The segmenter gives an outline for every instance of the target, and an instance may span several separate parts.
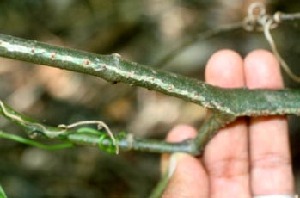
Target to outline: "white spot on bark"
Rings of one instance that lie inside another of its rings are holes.
[[[114,63],[116,66],[119,66],[119,62],[121,57],[121,55],[117,53],[114,53],[112,54]]]

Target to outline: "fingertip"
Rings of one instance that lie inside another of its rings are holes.
[[[196,132],[195,128],[192,127],[187,125],[179,125],[170,130],[167,136],[167,141],[170,142],[178,142],[195,137],[197,132]],[[164,173],[169,165],[170,158],[170,154],[166,153],[164,153],[163,155],[162,153],[161,164],[161,169],[162,173]]]
[[[171,158],[169,154],[162,154],[162,172],[168,171],[168,173],[171,177],[168,186],[163,195],[163,197],[169,197],[167,198],[178,197],[208,197],[208,181],[206,173],[204,168],[200,163],[199,159],[187,154],[183,153],[176,153],[171,156]],[[170,142],[179,142],[183,140],[195,137],[197,132],[194,128],[187,125],[180,125],[173,128],[168,134],[167,139]]]
[[[187,154],[183,153],[175,153],[172,157],[174,164],[169,164],[169,169],[173,170],[169,184],[163,195],[163,197],[202,197],[208,197],[208,179],[205,170],[201,164],[200,165],[199,159],[193,157]]]
[[[251,173],[251,183],[253,194],[273,194],[288,193],[292,192],[293,186],[293,178],[292,169],[290,163],[290,151],[288,129],[286,118],[279,116],[269,116],[267,117],[259,117],[251,118],[249,132],[250,155]],[[268,89],[279,89],[284,87],[280,71],[280,66],[275,56],[271,53],[265,50],[256,50],[249,54],[245,59],[245,69],[246,81],[248,88],[253,89],[261,88]],[[270,141],[270,130],[272,133],[272,141]]]
[[[170,142],[178,142],[183,140],[188,139],[195,137],[197,132],[196,131],[193,127],[186,125],[180,125],[175,127],[168,133],[167,138],[167,140]]]
[[[259,88],[274,89],[279,89],[284,87],[283,80],[281,76],[280,70],[280,66],[276,58],[272,53],[265,50],[259,49],[261,50],[256,50],[248,54],[244,62],[244,66],[246,78],[247,87],[251,89]]]
[[[240,197],[249,193],[248,188],[248,182],[249,178],[248,171],[248,140],[246,124],[244,120],[235,123],[229,127],[221,129],[218,133],[210,142],[206,147],[204,155],[204,163],[209,176],[211,195],[214,197]],[[206,72],[206,82],[218,86],[226,88],[236,88],[245,86],[243,63],[242,57],[237,53],[230,50],[222,50],[212,55],[212,56],[208,62]]]
[[[227,88],[241,87],[244,83],[243,70],[242,65],[243,67],[243,60],[241,56],[235,52],[231,50],[227,49],[223,50],[221,50],[213,54],[209,60],[207,64],[205,72],[205,76],[206,82],[217,86],[221,86]]]

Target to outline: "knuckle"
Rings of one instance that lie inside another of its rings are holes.
[[[229,179],[235,177],[243,176],[248,174],[248,158],[244,157],[226,157],[228,158],[223,158],[217,161],[212,162],[208,164],[207,165],[207,170],[210,175],[211,176],[215,177],[220,178],[220,177]]]
[[[290,157],[283,154],[271,152],[267,152],[269,153],[265,153],[256,158],[252,160],[251,165],[252,168],[259,169],[277,169],[288,166],[291,166],[291,161]]]

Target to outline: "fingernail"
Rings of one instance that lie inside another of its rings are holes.
[[[170,160],[168,166],[168,178],[172,177],[175,171],[177,164],[178,166],[178,161],[182,158],[186,156],[186,154],[182,153],[175,153],[171,155]]]

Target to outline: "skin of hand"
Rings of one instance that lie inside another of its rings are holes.
[[[187,154],[177,153],[172,156],[175,160],[175,169],[167,188],[164,192],[163,197],[171,198],[175,197],[198,198],[226,198],[230,197],[249,198],[255,195],[282,194],[294,194],[294,183],[291,164],[290,149],[287,122],[285,116],[263,116],[265,117],[245,118],[239,119],[225,128],[221,129],[218,133],[208,144],[202,157],[198,159]],[[256,50],[248,54],[246,58],[242,59],[236,52],[229,50],[222,50],[212,55],[206,66],[205,77],[207,83],[217,86],[227,88],[231,88],[246,87],[250,89],[282,89],[284,86],[280,71],[279,65],[276,59],[271,53],[264,50]],[[177,142],[186,139],[195,137],[197,132],[194,128],[182,125],[172,129],[168,135],[167,140],[171,142]],[[162,168],[166,169],[170,156],[165,154],[162,158]]]

